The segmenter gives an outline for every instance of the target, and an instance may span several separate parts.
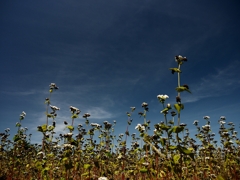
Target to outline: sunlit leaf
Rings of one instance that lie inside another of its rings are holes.
[[[67,126],[67,127],[70,131],[71,133],[74,129],[74,127],[70,125]]]
[[[181,158],[180,154],[177,154],[173,156],[173,160],[175,164],[178,164],[179,162],[180,156]]]
[[[149,170],[144,168],[139,170],[141,171],[139,172],[143,173],[147,173],[148,171]]]
[[[173,126],[171,130],[173,131],[171,132],[178,133],[179,133],[183,131],[184,129],[184,127],[182,126]]]
[[[182,104],[174,104],[174,108],[178,111],[179,114],[180,112],[180,111],[184,109],[184,105]]]
[[[89,164],[84,164],[84,168],[87,169],[91,169],[92,166]]]

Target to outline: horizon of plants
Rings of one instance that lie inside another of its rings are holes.
[[[186,92],[191,93],[189,86],[186,84],[181,85],[181,66],[188,61],[186,57],[179,55],[174,57],[178,67],[170,68],[172,74],[177,75],[176,98],[176,103],[173,105],[167,103],[168,95],[164,94],[157,95],[158,101],[162,104],[162,108],[160,112],[165,120],[153,125],[154,131],[150,132],[151,121],[146,119],[149,110],[148,103],[144,102],[141,105],[143,110],[137,114],[143,118],[143,123],[136,126],[135,129],[139,131],[139,136],[134,133],[130,134],[129,127],[132,123],[132,113],[137,109],[134,107],[130,107],[130,111],[127,112],[126,131],[116,136],[114,133],[114,129],[117,122],[110,123],[106,120],[101,124],[90,122],[90,113],[86,113],[82,116],[85,120],[85,124],[80,124],[74,126],[75,119],[80,117],[81,110],[76,107],[70,106],[71,117],[71,123],[64,121],[64,123],[69,132],[56,136],[55,132],[57,113],[60,109],[56,106],[52,105],[51,100],[52,94],[59,89],[55,83],[49,84],[49,97],[45,98],[46,110],[46,123],[37,127],[37,131],[42,134],[42,143],[31,143],[31,134],[27,134],[27,128],[23,128],[22,125],[26,115],[24,111],[20,114],[19,122],[16,123],[17,131],[12,140],[9,139],[10,133],[10,129],[8,128],[0,134],[1,139],[0,148],[0,179],[13,180],[19,180],[23,179],[32,180],[133,180],[211,180],[215,179],[220,180],[240,180],[240,142],[237,136],[238,132],[235,129],[235,125],[231,122],[226,123],[226,118],[222,115],[218,121],[220,126],[218,133],[220,136],[220,142],[215,140],[215,134],[211,129],[211,122],[209,116],[204,116],[206,123],[203,127],[199,126],[197,119],[193,123],[196,127],[197,134],[192,139],[186,124],[181,122],[181,111],[185,109],[182,102],[181,93]],[[73,137],[73,133],[78,134]],[[128,147],[127,143],[132,143]]]

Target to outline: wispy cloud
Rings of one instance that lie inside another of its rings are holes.
[[[217,71],[215,74],[211,74],[207,76],[202,78],[199,82],[197,82],[191,86],[191,91],[193,92],[194,96],[184,96],[185,102],[194,102],[204,98],[211,97],[216,97],[228,94],[239,88],[240,88],[240,82],[238,74],[238,70],[235,68],[240,66],[240,62],[238,61],[234,61],[225,68],[221,69],[217,69]]]

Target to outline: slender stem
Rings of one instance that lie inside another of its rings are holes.
[[[180,72],[178,72],[178,87],[180,87]],[[180,124],[180,113],[178,113],[178,127]],[[178,92],[178,96],[180,99],[180,92]],[[180,71],[180,66],[181,66],[179,63],[178,68]]]

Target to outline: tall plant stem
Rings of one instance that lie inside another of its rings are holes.
[[[178,72],[178,87],[182,86],[180,84],[180,72]],[[178,127],[180,124],[180,113],[178,113]],[[178,92],[178,96],[180,99],[180,92]],[[181,66],[179,63],[178,68],[180,71],[180,66]]]

